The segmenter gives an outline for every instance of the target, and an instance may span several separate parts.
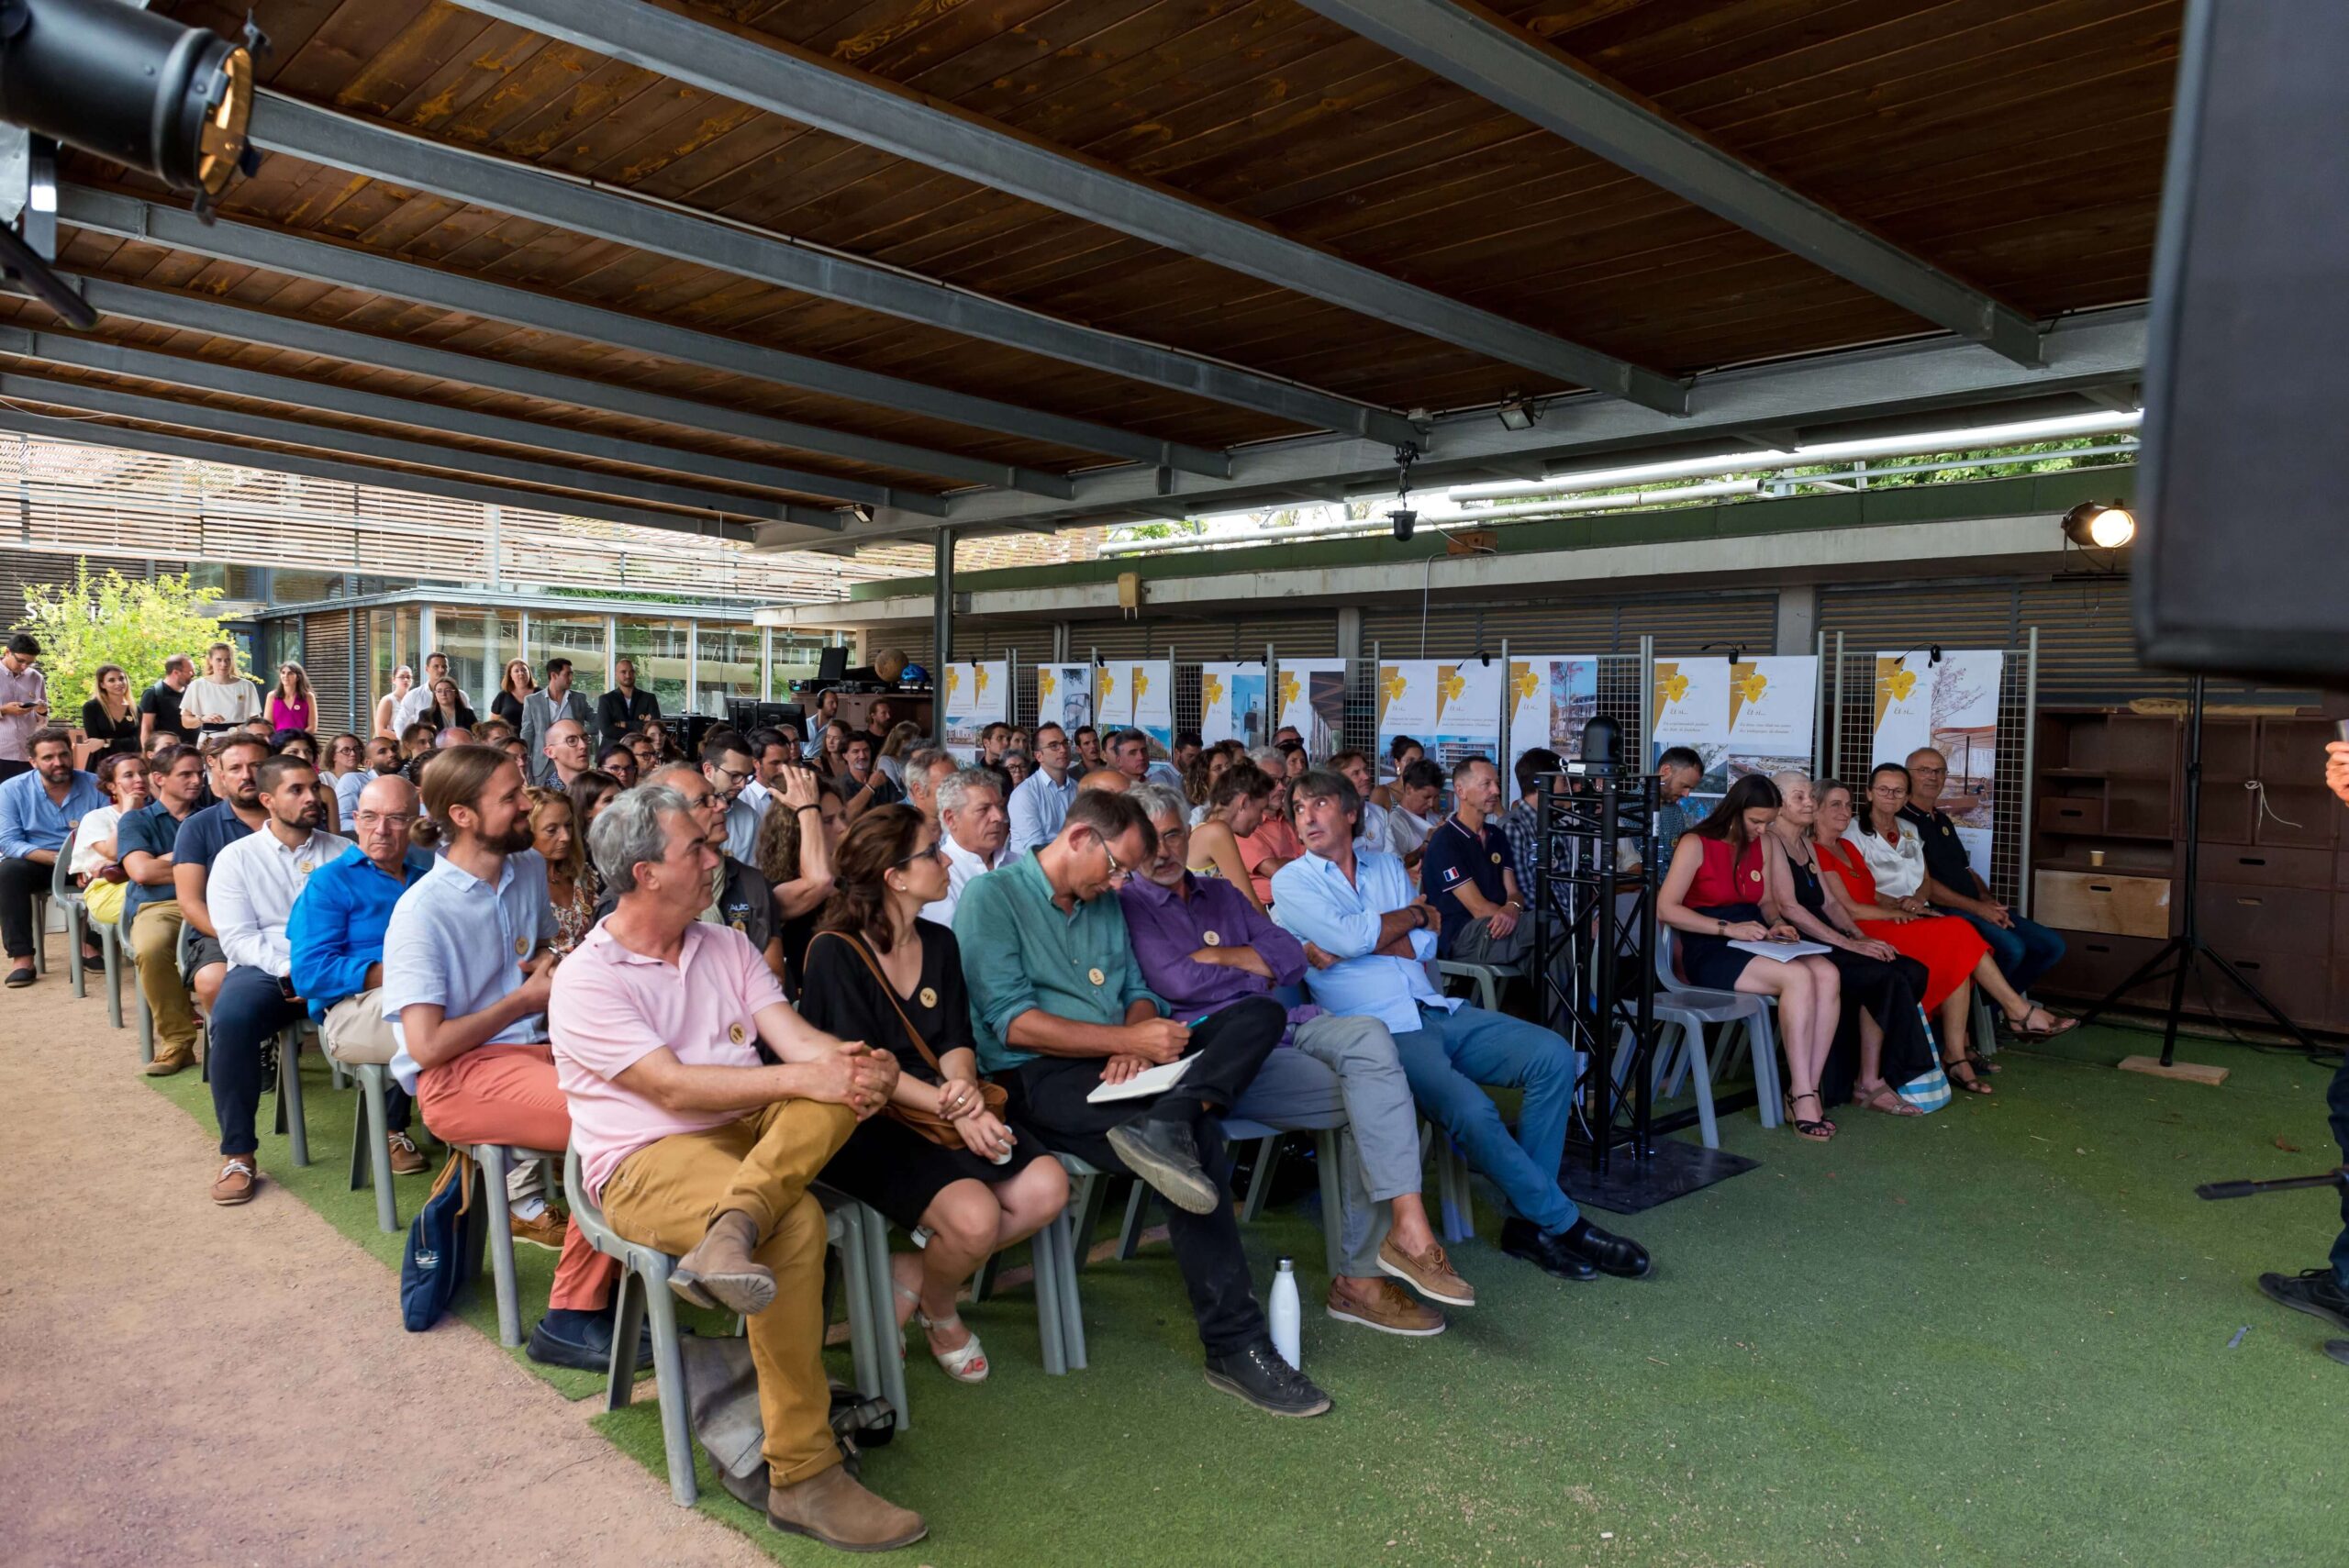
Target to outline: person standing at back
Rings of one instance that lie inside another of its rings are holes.
[[[262,717],[260,690],[238,673],[233,645],[217,641],[207,650],[205,674],[190,683],[183,700],[184,716],[193,716],[205,738],[216,735]]]
[[[491,715],[506,721],[519,734],[524,704],[529,695],[537,689],[526,660],[513,659],[507,662],[499,690],[491,702]]]
[[[49,710],[44,674],[34,664],[39,653],[39,643],[28,634],[18,633],[8,639],[5,653],[0,653],[0,782],[31,771],[30,741],[47,722]]]
[[[273,730],[289,730],[310,733],[316,730],[317,708],[310,684],[302,664],[288,661],[279,667],[277,686],[267,700],[266,716]]]
[[[395,731],[404,733],[406,728],[420,719],[432,717],[434,707],[442,700],[435,689],[440,682],[451,678],[449,662],[444,653],[434,651],[426,656],[424,675],[399,700],[394,714]],[[458,688],[456,697],[459,705],[470,707],[469,698]],[[444,721],[435,720],[436,728]]]
[[[94,694],[82,706],[82,766],[94,770],[107,757],[118,754],[139,754],[140,743],[139,712],[131,695],[128,677],[120,665],[109,662],[99,666],[94,676]]]
[[[553,762],[545,751],[549,734],[555,725],[565,719],[575,720],[584,728],[596,722],[593,708],[585,697],[572,689],[573,664],[569,659],[558,656],[546,662],[544,687],[529,695],[523,704],[520,731],[530,776],[527,782],[544,784],[552,783]],[[584,769],[586,762],[584,746],[577,765]]]
[[[623,739],[631,731],[640,728],[643,721],[661,717],[661,706],[655,694],[638,687],[636,666],[632,658],[622,656],[614,662],[616,687],[600,695],[596,708],[596,734],[603,744]]]
[[[185,654],[173,654],[165,659],[162,676],[142,695],[139,705],[140,746],[144,751],[159,731],[183,745],[194,745],[198,738],[195,727],[184,721],[184,696],[195,675],[193,661]]]

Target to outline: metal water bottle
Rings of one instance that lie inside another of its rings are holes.
[[[1275,1350],[1292,1367],[1301,1372],[1301,1311],[1298,1291],[1290,1257],[1283,1257],[1278,1260],[1276,1274],[1273,1284],[1268,1314],[1271,1336]]]

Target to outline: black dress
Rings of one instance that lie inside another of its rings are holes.
[[[1834,1042],[1821,1074],[1821,1098],[1830,1105],[1848,1101],[1856,1077],[1861,1013],[1876,1019],[1884,1036],[1879,1066],[1885,1080],[1896,1087],[1932,1069],[1936,1060],[1919,999],[1928,977],[1924,964],[1905,955],[1887,962],[1831,946],[1826,956],[1839,972],[1842,1004]],[[1786,855],[1798,903],[1831,927],[1824,911],[1828,895],[1820,880],[1816,862],[1803,864]]]
[[[493,715],[511,724],[518,732],[521,727],[523,702],[509,692],[502,688],[492,700],[491,705]]]
[[[106,756],[122,753],[137,753],[139,750],[140,716],[135,705],[127,710],[124,718],[118,723],[109,718],[101,701],[94,697],[85,701],[82,710],[82,727],[89,740],[104,742],[91,756],[85,767],[92,772]]]
[[[933,1084],[941,1080],[907,1034],[898,1007],[938,1056],[974,1047],[959,951],[950,929],[923,920],[916,925],[923,948],[919,977],[913,995],[892,1001],[852,946],[854,940],[836,931],[819,932],[807,948],[807,972],[798,1010],[810,1024],[832,1035],[892,1051],[904,1073]],[[1011,1126],[1016,1141],[1008,1162],[999,1165],[970,1151],[938,1146],[885,1111],[861,1123],[823,1171],[821,1180],[873,1206],[899,1226],[912,1229],[943,1186],[973,1178],[994,1185],[1016,1176],[1032,1159],[1047,1156],[1041,1140],[1024,1127]]]

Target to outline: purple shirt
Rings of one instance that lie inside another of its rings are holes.
[[[23,762],[31,761],[28,748],[32,736],[49,721],[39,713],[28,712],[17,715],[0,716],[0,759]],[[21,674],[11,671],[5,662],[0,662],[0,703],[44,703],[46,699],[45,676],[38,667],[28,663]]]
[[[1168,1003],[1169,1017],[1186,1025],[1231,1003],[1269,993],[1276,985],[1298,985],[1307,968],[1302,943],[1255,908],[1232,883],[1218,878],[1202,879],[1186,873],[1188,901],[1147,878],[1134,876],[1119,891],[1132,948],[1146,985]],[[1271,982],[1245,969],[1194,962],[1190,955],[1203,947],[1252,947],[1275,974]],[[1289,1029],[1281,1043],[1293,1043],[1296,1028],[1320,1015],[1321,1009],[1308,1005],[1288,1008]]]

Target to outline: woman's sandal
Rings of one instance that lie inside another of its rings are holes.
[[[1828,1141],[1835,1135],[1836,1129],[1832,1122],[1823,1119],[1811,1120],[1798,1118],[1791,1107],[1802,1098],[1820,1099],[1816,1091],[1787,1095],[1785,1102],[1785,1118],[1793,1127],[1798,1135],[1814,1141]]]
[[[1968,1060],[1960,1058],[1954,1060],[1945,1060],[1943,1064],[1944,1073],[1953,1087],[1973,1094],[1987,1095],[1996,1093],[1990,1086],[1980,1082]]]
[[[1997,1073],[2003,1070],[2000,1066],[1977,1053],[1969,1047],[1965,1053],[1965,1062],[1978,1076],[1987,1073]]]
[[[978,1336],[964,1326],[957,1314],[932,1320],[919,1307],[919,1295],[899,1283],[893,1282],[897,1294],[914,1304],[908,1320],[923,1329],[932,1356],[951,1378],[962,1384],[976,1384],[985,1380],[990,1370]],[[960,1348],[942,1351],[930,1337],[936,1330],[963,1327],[969,1337]]]
[[[1918,1107],[1904,1100],[1887,1082],[1869,1089],[1855,1084],[1853,1093],[1854,1101],[1866,1108],[1898,1118],[1919,1118],[1923,1114]]]
[[[2057,1018],[2042,1006],[2032,1004],[2027,1009],[2022,1020],[2007,1019],[2010,1028],[2019,1038],[2039,1040],[2054,1038],[2079,1027],[2079,1020],[2076,1018]],[[2032,1028],[2032,1020],[2035,1018],[2046,1019],[2044,1028]]]

